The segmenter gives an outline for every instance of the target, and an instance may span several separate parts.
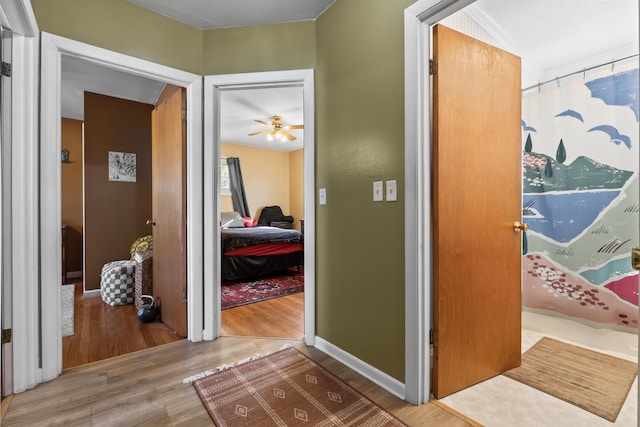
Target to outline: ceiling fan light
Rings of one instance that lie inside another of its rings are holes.
[[[267,138],[270,142],[271,141],[275,138],[274,137],[273,133],[269,133],[267,136]]]
[[[287,138],[285,134],[282,134],[280,138],[280,140],[284,142]]]

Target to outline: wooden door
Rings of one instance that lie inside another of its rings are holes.
[[[434,232],[433,248],[434,264],[434,342],[432,387],[435,397],[440,398],[520,365],[521,355],[521,234],[514,232],[514,221],[521,221],[521,103],[520,58],[442,26],[438,25],[433,30],[434,59],[436,66],[433,83],[434,174],[433,178]]]
[[[186,124],[182,113],[186,111],[185,89],[167,84],[152,114],[152,194],[153,236],[154,240],[153,259],[153,292],[159,304],[161,321],[183,338],[187,335],[186,277]]]

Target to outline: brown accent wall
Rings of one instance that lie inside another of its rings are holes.
[[[63,118],[61,124],[61,137],[62,147],[69,151],[69,162],[61,164],[61,202],[62,224],[67,224],[66,233],[67,237],[65,246],[66,250],[66,272],[82,272],[82,264],[83,202],[82,173],[82,127],[83,121]]]
[[[100,274],[103,265],[109,261],[130,259],[129,249],[135,239],[150,233],[150,228],[144,222],[151,217],[151,199],[152,195],[151,172],[151,113],[153,105],[146,104],[85,92],[85,238],[85,290],[100,289]],[[136,182],[109,181],[108,159],[109,151],[132,153],[136,153]]]

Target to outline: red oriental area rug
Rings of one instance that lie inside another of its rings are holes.
[[[278,276],[263,278],[259,280],[245,282],[225,283],[222,284],[221,301],[221,309],[227,309],[292,294],[304,291],[304,274],[301,270],[292,269]]]
[[[219,426],[298,426],[302,425],[315,426],[357,426],[378,427],[407,426],[392,415],[344,383],[303,354],[292,348],[289,348],[234,366],[196,380],[192,383],[215,424]]]

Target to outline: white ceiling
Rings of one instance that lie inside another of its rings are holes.
[[[251,136],[247,134],[265,129],[264,125],[259,124],[254,120],[261,120],[271,124],[274,115],[279,115],[285,125],[296,125],[303,124],[303,87],[265,88],[229,90],[221,93],[220,109],[221,113],[221,141],[244,145],[254,146],[258,144],[262,148],[284,151],[293,151],[303,148],[303,130],[289,130],[297,139],[293,141],[268,141],[265,134]]]
[[[631,52],[637,54],[639,41],[638,26],[638,0],[478,0],[467,8],[472,18],[482,23],[483,27],[491,29],[493,33],[502,43],[500,47],[521,57],[523,65],[523,86],[527,86],[557,77],[627,55]]]
[[[61,83],[61,108],[63,117],[84,120],[84,91],[151,104],[155,104],[164,87],[165,83],[133,75],[117,70],[98,65],[82,59],[62,54],[61,65],[62,72]]]
[[[523,86],[535,83],[600,63],[601,59],[611,60],[629,52],[638,53],[638,1],[634,0],[478,0],[467,9],[471,17],[500,41],[500,47],[523,57]],[[316,19],[336,0],[181,0],[179,10],[171,5],[177,4],[174,0],[128,0],[129,2],[201,28],[217,28]],[[271,122],[273,115],[280,115],[286,124],[302,124],[302,88],[271,88],[270,89],[240,90],[223,93],[222,102],[221,140],[248,145],[267,143],[264,135],[248,137],[248,133],[262,129],[255,119]],[[83,90],[153,104],[163,87],[163,83],[130,75],[73,58],[62,56],[62,109],[64,117],[83,119]],[[302,147],[302,131],[292,131],[298,138],[294,144],[280,143],[271,147],[288,151]]]
[[[314,20],[333,4],[335,0],[196,0],[182,0],[178,2],[174,0],[127,0],[128,2],[153,11],[163,15],[201,29],[211,29],[310,20]]]

